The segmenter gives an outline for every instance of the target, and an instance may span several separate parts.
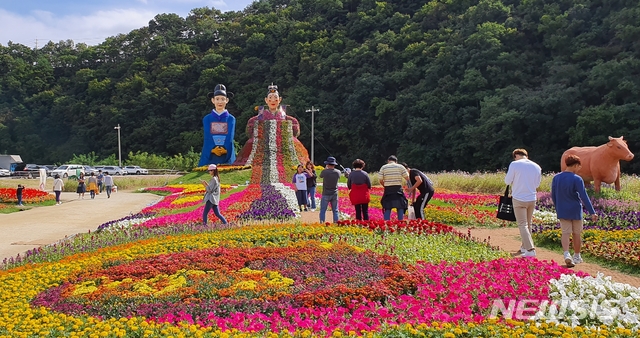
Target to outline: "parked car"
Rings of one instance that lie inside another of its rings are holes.
[[[144,175],[148,174],[148,169],[141,168],[140,166],[126,166],[123,168],[127,173],[128,174],[133,174],[137,175],[144,174]]]
[[[91,174],[92,173],[94,173],[94,175],[98,175],[98,169],[95,168],[87,165],[84,165],[84,172],[87,176]]]
[[[28,164],[20,163],[15,166],[13,173],[9,173],[13,176],[16,176],[30,178],[36,178],[40,176],[39,170],[44,168],[48,176],[51,170],[45,166],[34,164]]]
[[[105,166],[102,168],[102,172],[106,174],[108,173],[110,175],[125,175],[128,173],[118,166]]]
[[[51,176],[52,171],[56,169],[58,167],[54,165],[42,165],[39,167],[44,167],[47,171],[47,175],[50,176]]]
[[[65,165],[61,165],[51,172],[51,176],[55,177],[55,175],[60,175],[60,177],[65,178],[77,175],[80,171],[80,173],[84,173],[84,166],[75,164],[67,164]]]
[[[10,176],[10,171],[6,169],[0,169],[0,176]]]

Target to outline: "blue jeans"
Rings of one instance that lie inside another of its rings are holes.
[[[109,197],[110,199],[110,197],[112,190],[112,186],[108,185],[105,186],[105,187],[108,199]]]
[[[316,188],[315,186],[313,187],[307,187],[307,191],[308,201],[307,206],[311,208],[312,209],[316,209],[316,201],[315,196],[316,192]]]
[[[338,222],[339,218],[338,211],[338,193],[331,195],[325,195],[323,194],[321,198],[320,209],[319,218],[320,216],[320,223],[325,223],[325,215],[330,202],[333,214],[333,221],[334,223]]]
[[[18,205],[22,205],[22,195],[18,195],[17,197]]]
[[[60,199],[61,191],[54,191],[56,198],[56,202],[59,203],[60,201]]]
[[[391,213],[392,209],[385,209],[384,212],[384,220],[390,220],[391,216]],[[405,210],[403,209],[397,209],[398,216],[398,220],[403,220]]]
[[[227,222],[220,212],[219,209],[218,205],[214,205],[209,201],[207,201],[204,208],[203,215],[203,224],[206,225],[208,220],[208,214],[211,209],[213,209],[215,215],[220,219],[223,224],[227,224]]]

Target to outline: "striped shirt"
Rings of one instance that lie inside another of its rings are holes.
[[[404,166],[401,165],[394,162],[391,162],[382,166],[379,172],[381,180],[383,180],[384,186],[394,186],[403,184],[403,179],[408,180],[409,178],[408,173]]]

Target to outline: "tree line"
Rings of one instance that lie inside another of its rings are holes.
[[[212,107],[205,94],[222,82],[235,94],[227,108],[237,117],[237,142],[244,145],[246,121],[255,114],[254,106],[263,104],[268,84],[278,84],[289,114],[300,120],[303,144],[311,148],[311,114],[304,111],[312,106],[321,109],[315,116],[315,162],[332,155],[345,165],[360,157],[370,170],[377,170],[391,153],[422,170],[491,171],[508,167],[512,149],[524,147],[545,171],[558,171],[561,153],[572,146],[601,145],[608,137],[624,135],[632,152],[640,151],[640,4],[635,0],[385,0],[258,0],[241,12],[223,12],[213,8],[194,8],[185,19],[175,14],[158,14],[147,26],[109,38],[95,47],[68,41],[51,42],[37,49],[18,44],[0,45],[0,153],[18,153],[28,162],[61,163],[74,155],[94,152],[101,158],[117,153],[117,134],[113,127],[120,123],[123,153],[142,152],[171,156],[202,148],[202,118]],[[622,164],[625,172],[640,173],[640,161]]]

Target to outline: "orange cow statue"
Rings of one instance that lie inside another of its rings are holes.
[[[630,151],[625,140],[623,140],[623,136],[616,138],[609,136],[609,142],[597,147],[592,146],[588,147],[572,147],[564,152],[561,159],[561,170],[566,170],[565,159],[568,155],[576,155],[580,158],[582,167],[575,173],[583,178],[584,182],[588,185],[592,180],[594,183],[594,189],[596,193],[600,192],[602,182],[609,184],[615,183],[615,190],[620,191],[620,160],[630,161],[634,158],[634,154]]]

